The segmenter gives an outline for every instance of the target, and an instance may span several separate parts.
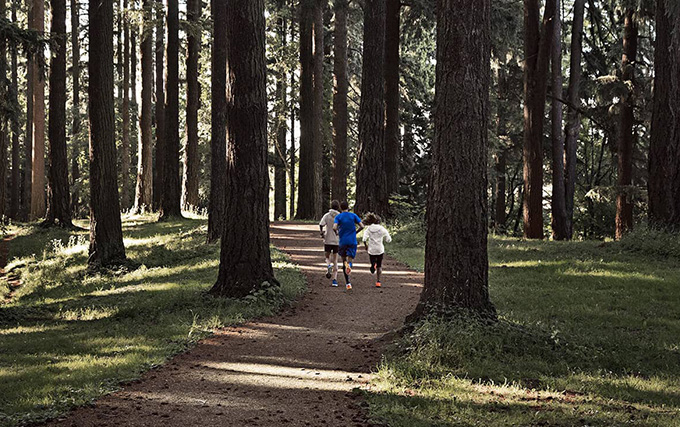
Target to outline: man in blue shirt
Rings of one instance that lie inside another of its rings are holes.
[[[342,212],[335,217],[333,228],[339,236],[339,253],[343,261],[343,271],[346,283],[346,288],[349,292],[352,288],[350,277],[353,259],[356,257],[357,247],[357,243],[356,234],[364,228],[360,218],[355,214],[349,211],[348,202],[344,201],[340,205]],[[356,226],[358,223],[358,230]]]

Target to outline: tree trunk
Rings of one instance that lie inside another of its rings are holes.
[[[276,112],[276,136],[274,157],[276,158],[275,167],[275,175],[274,186],[275,190],[274,199],[274,219],[286,219],[286,194],[287,190],[286,169],[287,116],[287,73],[282,66],[277,73],[277,81],[276,90],[278,106]],[[285,48],[286,42],[286,29],[287,27],[285,18],[281,17],[278,20],[278,36],[282,44],[282,48]],[[285,4],[284,2],[278,3],[280,12],[282,11]]]
[[[313,65],[314,59],[312,50],[313,26],[313,13],[315,0],[301,0],[300,5],[300,40],[299,40],[301,69],[300,74],[299,118],[300,122],[300,141],[298,194],[297,219],[311,219],[315,218],[320,200],[321,184],[317,179],[315,160],[315,144],[318,142],[314,140],[314,80]]]
[[[27,60],[26,108],[26,134],[24,142],[24,157],[22,198],[21,205],[21,218],[29,221],[30,217],[32,188],[33,148],[33,127],[34,93],[36,85],[37,73],[37,65],[35,55],[29,53]],[[28,28],[35,28],[35,7],[33,7],[33,0],[27,0],[25,4],[29,7],[28,14]]]
[[[219,0],[212,0],[211,9],[213,20],[213,35],[211,69],[211,183],[209,203],[208,236],[209,243],[221,238],[224,227],[225,195],[227,182],[226,177],[227,101],[227,88],[226,84],[227,64],[227,3]]]
[[[5,223],[6,209],[7,175],[7,148],[9,137],[9,120],[3,116],[0,120],[0,223]],[[0,77],[2,77],[0,84],[0,95],[4,101],[9,95],[6,77],[7,61],[7,40],[3,38],[0,42]],[[0,0],[0,16],[3,20],[7,20],[6,11],[6,0]]]
[[[162,189],[164,177],[165,154],[165,105],[164,82],[164,34],[165,23],[164,9],[162,1],[155,1],[155,17],[157,24],[156,28],[155,61],[155,112],[156,132],[155,159],[153,175],[153,204],[154,210],[160,209]]]
[[[332,182],[332,198],[339,201],[347,200],[347,165],[348,161],[347,156],[348,144],[347,140],[348,118],[348,42],[347,17],[349,4],[348,0],[340,0],[335,2],[334,52],[334,73],[335,89],[333,99],[333,110],[334,148]]]
[[[150,209],[153,201],[153,182],[152,165],[153,161],[152,128],[152,103],[153,81],[153,33],[151,24],[153,19],[152,11],[154,4],[153,0],[143,0],[143,14],[141,38],[141,55],[142,81],[140,125],[140,143],[138,149],[138,165],[134,211],[139,212]]]
[[[625,11],[622,65],[622,80],[631,89],[622,101],[622,106],[618,139],[618,170],[617,187],[616,238],[621,239],[625,233],[633,228],[633,202],[630,190],[632,183],[632,158],[635,139],[634,127],[635,75],[635,67],[637,51],[638,26],[636,21],[637,17],[633,8],[629,8]]]
[[[386,157],[385,162],[388,195],[398,193],[399,189],[400,132],[399,119],[399,104],[400,94],[399,90],[400,52],[400,20],[401,0],[387,0],[386,15],[385,60],[385,103],[386,107],[385,144]]]
[[[80,172],[79,159],[80,153],[85,150],[81,145],[80,134],[81,124],[80,101],[80,48],[79,37],[80,33],[79,16],[79,4],[78,0],[71,0],[71,27],[72,31],[71,35],[72,53],[72,88],[73,92],[72,107],[72,125],[71,136],[72,140],[71,179],[71,188],[72,192],[71,201],[71,209],[73,214],[78,212],[78,208],[80,196],[79,187]]]
[[[123,261],[125,257],[125,250],[122,235],[116,166],[115,127],[113,61],[113,0],[89,1],[89,25],[88,30],[90,43],[88,68],[89,74],[88,94],[89,98],[90,134],[90,242],[88,263],[93,266],[104,266]]]
[[[295,214],[295,192],[296,188],[295,181],[296,156],[295,141],[295,109],[294,102],[291,100],[295,99],[294,93],[295,81],[295,73],[291,71],[291,91],[290,114],[291,129],[290,130],[290,154],[289,169],[290,179],[289,177],[290,193],[289,218],[294,218]],[[291,42],[294,42],[294,23],[291,18]]]
[[[564,171],[564,156],[563,109],[562,46],[562,35],[561,4],[560,0],[556,0],[556,11],[553,22],[553,39],[551,51],[552,75],[552,92],[553,96],[551,114],[552,178],[552,191],[551,206],[552,216],[551,220],[552,236],[554,240],[569,240],[566,205]]]
[[[118,83],[117,87],[118,93],[117,97],[118,104],[122,103],[123,97],[123,62],[124,64],[123,55],[123,33],[124,11],[123,0],[115,1],[118,8],[117,20],[117,61],[116,65],[118,76]]]
[[[543,213],[542,209],[543,197],[543,120],[545,112],[545,103],[547,87],[547,73],[550,60],[550,53],[554,30],[553,25],[556,8],[556,0],[547,0],[542,27],[540,25],[540,0],[524,0],[524,40],[525,46],[524,83],[524,144],[523,151],[524,173],[524,204],[523,208],[524,230],[524,237],[532,239],[540,239],[544,238],[543,229]]]
[[[49,87],[49,121],[48,128],[50,149],[49,154],[50,161],[48,191],[49,198],[46,223],[72,227],[71,217],[66,134],[66,53],[67,49],[66,18],[66,0],[51,0],[52,17],[51,22],[51,35],[55,39],[51,59]]]
[[[181,218],[181,189],[179,165],[180,140],[179,131],[179,15],[178,0],[167,0],[167,29],[165,99],[165,152],[161,153],[165,158],[159,221],[162,221],[172,217]]]
[[[496,174],[495,187],[494,191],[495,191],[494,227],[496,232],[505,232],[506,214],[506,175],[507,153],[505,150],[501,150],[495,157],[495,170]]]
[[[435,135],[431,151],[432,167],[430,176],[427,207],[427,227],[425,265],[425,284],[416,313],[421,314],[428,310],[446,310],[460,308],[477,312],[484,316],[495,317],[495,309],[489,298],[488,289],[486,166],[487,147],[488,99],[490,76],[490,0],[437,0],[437,51],[435,109],[434,119]]]
[[[45,197],[45,110],[45,84],[44,77],[36,63],[33,70],[35,77],[34,79],[35,83],[33,97],[33,123],[32,172],[30,215],[31,219],[44,218],[46,208]],[[34,0],[34,25],[33,29],[40,32],[44,32],[44,1]],[[39,50],[36,55],[44,55],[43,51]]]
[[[14,219],[19,219],[21,204],[21,195],[20,190],[21,186],[20,163],[20,141],[19,139],[20,125],[17,115],[12,118],[12,152],[11,156],[12,160],[11,186],[10,193],[10,217]],[[16,42],[11,45],[11,86],[10,93],[13,104],[18,105],[18,72],[17,49]],[[17,19],[16,12],[17,2],[11,2],[11,22],[17,24]]]
[[[649,218],[651,223],[659,227],[677,228],[680,224],[680,118],[677,113],[680,109],[680,11],[672,8],[669,1],[659,0],[657,4],[656,19],[656,40],[654,62],[655,73],[654,82],[654,94],[650,145],[648,190],[649,198]]]
[[[221,243],[220,265],[218,279],[210,292],[215,295],[227,297],[243,297],[266,284],[277,284],[271,263],[269,241],[269,213],[268,209],[269,187],[267,156],[267,111],[264,0],[234,0],[227,3],[227,21],[228,41],[239,40],[239,43],[228,43],[227,64],[229,71],[228,122],[229,145],[227,159],[227,181],[225,223]]]
[[[129,208],[130,192],[130,182],[129,177],[130,163],[130,100],[129,96],[130,92],[130,26],[128,16],[129,5],[128,0],[124,0],[121,16],[123,23],[123,79],[122,84],[123,90],[122,107],[122,119],[121,162],[120,174],[121,184],[121,206],[124,211]]]
[[[360,215],[370,211],[384,216],[388,211],[388,196],[385,169],[385,131],[384,127],[385,119],[385,73],[385,0],[367,0],[364,9],[364,34],[362,75],[359,126],[359,145],[356,178],[357,183],[356,192],[356,205],[354,210]]]
[[[565,201],[567,217],[567,238],[571,239],[573,235],[574,198],[575,194],[577,151],[580,123],[580,114],[576,108],[568,108],[565,130]],[[582,47],[582,37],[584,16],[585,0],[575,0],[574,5],[570,62],[570,74],[567,98],[570,106],[580,106],[579,90],[582,71],[581,67]]]
[[[187,138],[183,162],[182,206],[187,210],[197,207],[199,203],[199,181],[198,134],[198,111],[200,107],[200,85],[198,79],[199,71],[199,57],[201,46],[201,34],[200,21],[202,0],[187,0],[187,15],[189,26],[187,37],[187,68],[186,72],[187,80],[187,103],[186,118]]]
[[[320,218],[323,214],[323,210],[328,203],[325,198],[324,184],[328,182],[324,180],[325,163],[324,154],[324,61],[324,12],[328,2],[327,0],[314,0],[313,19],[313,37],[314,41],[313,60],[313,111],[312,115],[313,155],[314,160],[313,164],[314,182],[316,186],[313,193],[316,199],[314,205],[313,218]]]

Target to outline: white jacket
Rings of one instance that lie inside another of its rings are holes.
[[[384,254],[385,251],[383,243],[383,238],[385,242],[390,243],[392,239],[387,229],[378,224],[373,224],[364,229],[363,242],[368,242],[368,251],[369,255],[379,255]]]
[[[324,228],[324,244],[329,245],[339,245],[339,237],[337,233],[333,230],[334,222],[335,217],[340,213],[336,210],[330,209],[322,218],[318,224]]]

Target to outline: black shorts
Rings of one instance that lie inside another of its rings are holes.
[[[337,245],[331,245],[325,244],[324,247],[325,252],[328,253],[333,253],[337,254],[339,249],[339,246]]]
[[[379,255],[369,255],[370,259],[370,263],[376,267],[374,268],[381,268],[384,255],[385,254],[381,254]]]

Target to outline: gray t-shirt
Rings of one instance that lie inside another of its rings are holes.
[[[330,209],[322,218],[319,223],[319,224],[323,229],[325,235],[324,240],[325,245],[339,245],[339,237],[333,229],[334,221],[335,217],[340,213],[334,209]]]

